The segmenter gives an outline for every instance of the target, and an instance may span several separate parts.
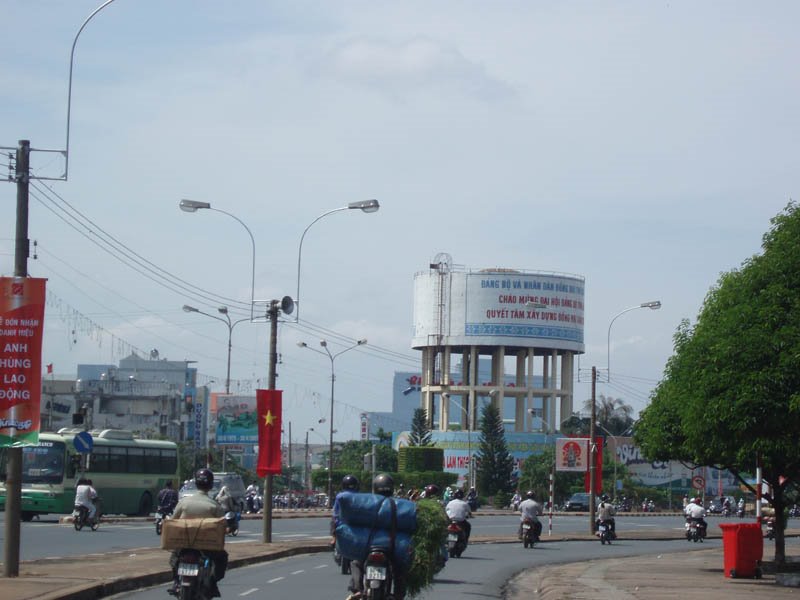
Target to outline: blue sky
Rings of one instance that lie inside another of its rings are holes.
[[[717,276],[757,252],[770,219],[798,194],[798,73],[800,5],[789,2],[502,2],[235,2],[115,0],[87,25],[76,46],[72,100],[69,182],[38,182],[32,186],[30,238],[37,241],[38,259],[29,263],[30,274],[48,278],[54,304],[48,307],[43,360],[71,377],[77,364],[116,362],[123,347],[112,344],[110,334],[142,350],[158,349],[161,358],[197,360],[200,372],[224,382],[227,329],[213,319],[180,311],[185,303],[213,312],[220,303],[156,284],[90,243],[100,228],[167,273],[174,284],[178,279],[242,306],[250,297],[251,245],[241,225],[219,213],[182,214],[177,205],[181,197],[204,201],[237,216],[252,230],[256,244],[255,297],[265,299],[295,295],[298,245],[304,228],[322,213],[355,200],[378,198],[382,209],[373,215],[338,212],[316,223],[304,239],[301,282],[302,324],[280,326],[279,386],[285,390],[287,414],[299,436],[328,412],[330,363],[295,343],[328,337],[334,350],[342,349],[325,330],[371,343],[336,359],[337,428],[343,437],[357,433],[359,410],[389,410],[393,371],[412,369],[420,360],[411,349],[413,276],[442,251],[467,268],[499,267],[574,273],[586,277],[586,349],[580,367],[605,366],[608,322],[625,308],[659,298],[661,311],[634,310],[614,322],[610,347],[617,383],[599,385],[598,392],[624,399],[640,411],[672,351],[672,334],[682,318],[694,319]],[[30,138],[33,148],[64,149],[69,52],[79,26],[100,1],[6,1],[0,39],[0,146]],[[266,378],[267,326],[243,323],[234,329],[232,379]],[[15,186],[0,187],[5,227],[0,230],[0,274],[13,274]],[[66,201],[92,223],[81,234],[53,214]],[[38,175],[59,175],[64,166],[52,154],[34,153],[32,164]],[[589,396],[588,376],[576,385],[577,403]]]

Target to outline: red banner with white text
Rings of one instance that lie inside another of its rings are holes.
[[[281,439],[282,417],[282,390],[256,390],[256,396],[258,427],[258,448],[257,473],[259,477],[281,473]]]
[[[14,277],[0,277],[0,447],[35,445],[39,439],[42,366],[41,356],[44,320],[44,309],[46,294],[46,280],[38,278]]]

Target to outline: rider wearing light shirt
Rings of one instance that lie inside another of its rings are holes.
[[[707,528],[707,524],[704,518],[706,516],[706,512],[700,503],[699,497],[691,500],[684,510],[687,520],[690,519],[696,521],[702,529],[703,535],[705,535]]]
[[[520,521],[520,527],[517,533],[521,539],[522,533],[522,523],[529,519],[533,524],[535,538],[539,538],[542,529],[542,525],[538,517],[542,512],[542,508],[540,504],[535,501],[535,496],[533,491],[527,491],[525,495],[526,499],[519,504],[519,509],[521,516]]]
[[[464,494],[463,490],[457,489],[454,493],[454,498],[445,506],[445,511],[450,519],[461,524],[464,529],[466,540],[468,543],[471,531],[471,524],[467,521],[471,514],[471,510],[468,503],[463,500]]]

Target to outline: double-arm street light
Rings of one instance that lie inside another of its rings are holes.
[[[252,321],[254,317],[254,300],[255,266],[255,243],[253,235],[250,229],[241,219],[230,213],[220,209],[212,208],[210,203],[195,201],[187,199],[182,199],[179,204],[180,209],[185,212],[193,213],[201,209],[205,209],[210,210],[224,214],[232,218],[241,224],[247,232],[250,238],[252,247],[251,262],[251,290],[250,313],[250,320]]]
[[[331,214],[346,210],[360,210],[365,213],[372,213],[378,211],[380,207],[378,200],[374,199],[352,202],[345,206],[327,211],[317,217],[306,227],[301,236],[298,250],[297,269],[297,287],[295,300],[296,316],[296,321],[299,322],[300,281],[301,259],[304,238],[309,229],[319,220]]]
[[[224,318],[205,312],[189,305],[183,305],[183,311],[202,314],[209,317],[222,322],[227,325],[228,331],[227,364],[225,389],[226,387],[226,394],[230,394],[230,372],[232,344],[232,332],[235,326],[240,323],[251,320],[247,317],[234,321],[232,321],[228,312],[228,308],[223,306],[218,308],[218,312],[224,316]]]
[[[353,345],[335,354],[330,351],[327,341],[323,339],[319,342],[324,351],[318,350],[309,346],[304,342],[298,342],[298,346],[329,357],[331,368],[331,394],[329,423],[330,429],[329,440],[330,446],[329,455],[328,478],[328,507],[332,507],[333,497],[333,481],[332,477],[333,467],[333,442],[334,404],[335,378],[334,362],[336,358],[349,351],[360,346],[367,344],[367,339],[360,339]]]

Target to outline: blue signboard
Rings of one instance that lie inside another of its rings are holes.
[[[75,435],[73,442],[74,446],[79,453],[87,454],[92,452],[93,446],[93,439],[90,433],[86,431],[82,431]]]

